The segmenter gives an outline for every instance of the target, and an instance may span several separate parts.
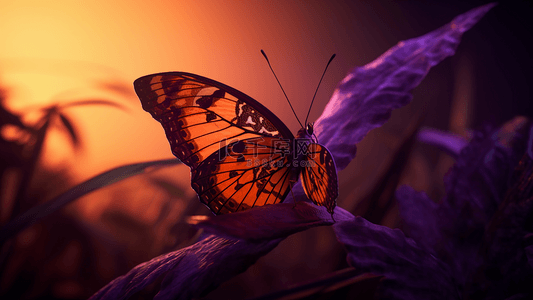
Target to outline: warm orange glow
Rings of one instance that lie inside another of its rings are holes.
[[[70,118],[80,135],[81,151],[75,151],[67,132],[57,118],[47,136],[41,158],[41,163],[51,169],[65,168],[79,182],[117,166],[131,163],[172,157],[168,142],[160,125],[141,109],[141,104],[133,92],[133,81],[138,77],[152,73],[170,71],[184,71],[209,77],[234,87],[253,97],[270,109],[295,133],[299,127],[259,50],[265,49],[299,116],[304,117],[320,75],[328,58],[335,52],[343,57],[333,64],[320,89],[309,120],[317,118],[332,92],[335,85],[355,63],[341,63],[347,58],[354,59],[352,54],[342,56],[337,45],[342,45],[342,37],[332,38],[330,34],[339,31],[335,22],[325,26],[324,20],[332,20],[339,17],[326,14],[320,3],[281,2],[273,6],[266,2],[164,1],[73,1],[4,1],[0,3],[0,84],[8,88],[9,94],[6,104],[12,111],[22,116],[28,124],[34,124],[40,116],[38,108],[85,99],[104,99],[120,103],[127,111],[105,106],[93,105],[64,108],[61,112]],[[89,220],[97,220],[105,209],[114,209],[143,218],[155,219],[157,209],[149,209],[151,201],[161,196],[141,197],[138,190],[135,196],[118,203],[112,199],[117,192],[112,188],[102,190],[76,202],[77,209]],[[193,196],[187,169],[176,172],[169,176],[176,178],[185,190]],[[105,89],[102,85],[120,86],[121,91]],[[342,5],[337,5],[334,9],[343,10]]]
[[[329,55],[335,51],[334,44],[327,40],[326,29],[316,22],[321,12],[315,8],[296,2],[272,6],[262,2],[235,2],[230,5],[209,1],[180,2],[174,1],[153,2],[149,1],[94,1],[81,3],[72,1],[43,2],[39,1],[5,1],[0,4],[0,27],[2,46],[0,50],[0,73],[3,84],[12,89],[8,106],[21,114],[29,107],[54,103],[56,96],[71,89],[84,89],[85,96],[93,95],[87,80],[119,80],[130,85],[135,78],[151,73],[176,70],[196,73],[213,78],[241,90],[262,102],[288,124],[292,130],[297,131],[297,122],[288,111],[282,95],[259,52],[262,48],[268,53],[297,111],[301,116],[305,114],[320,72]],[[116,165],[171,156],[167,142],[159,125],[143,112],[136,97],[132,96],[128,103],[119,97],[111,98],[126,104],[131,111],[127,113],[107,107],[81,107],[67,109],[81,130],[84,145],[88,148],[75,163],[76,173],[85,178]],[[332,91],[334,82],[344,74],[333,67],[319,94],[311,118],[316,118]],[[47,144],[52,150],[47,152],[48,158],[57,163],[69,155],[68,145],[60,142],[61,138]],[[68,94],[60,97],[62,101],[69,101]],[[312,36],[322,36],[320,41]]]

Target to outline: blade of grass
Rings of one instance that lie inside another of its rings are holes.
[[[99,99],[89,99],[87,100],[82,100],[69,102],[61,105],[61,108],[71,107],[75,106],[92,105],[105,105],[114,107],[124,111],[128,111],[127,107],[124,106],[118,103],[111,101]]]
[[[61,121],[63,125],[67,131],[71,139],[74,149],[79,149],[81,144],[81,143],[77,129],[75,128],[73,124],[75,124],[66,115],[60,112],[59,115]]]
[[[137,98],[136,95],[133,90],[131,84],[125,84],[121,81],[115,80],[117,81],[100,81],[96,82],[96,86],[101,89],[117,93],[125,97],[133,97]]]
[[[30,156],[23,167],[22,172],[23,175],[19,185],[13,208],[13,215],[20,214],[21,210],[25,209],[27,202],[26,196],[29,189],[29,185],[34,173],[44,144],[51,120],[55,113],[55,108],[53,107],[48,110],[46,115],[39,121],[40,126],[37,126],[35,133],[34,142],[33,146],[29,145],[29,147],[32,147]]]
[[[18,215],[25,207],[28,202],[27,197],[29,186],[37,165],[51,120],[55,112],[55,107],[50,107],[45,116],[41,119],[39,121],[35,131],[33,145],[29,144],[31,148],[31,156],[27,159],[22,168],[22,177],[17,189],[17,192],[15,197],[12,211],[12,215]],[[11,255],[15,245],[10,240],[6,244],[4,239],[0,239],[0,277],[4,274],[8,259]],[[10,224],[10,221],[6,226]]]
[[[49,215],[82,196],[83,196],[93,191],[135,175],[143,173],[149,167],[161,166],[177,164],[182,162],[176,159],[162,160],[128,165],[115,168],[89,179],[82,183],[73,187],[64,193],[45,203],[35,206],[12,220],[0,229],[0,244],[2,244],[8,239],[25,228],[37,222],[43,218]]]

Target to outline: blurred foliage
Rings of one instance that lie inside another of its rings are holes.
[[[105,99],[74,99],[67,103],[32,108],[40,113],[40,117],[32,124],[23,123],[24,117],[11,112],[5,107],[6,93],[2,92],[0,98],[0,191],[0,225],[3,229],[17,220],[18,224],[14,237],[3,240],[0,246],[0,299],[86,299],[102,286],[139,263],[164,251],[168,251],[194,237],[196,230],[182,230],[184,222],[180,222],[180,218],[175,219],[177,198],[186,198],[186,194],[174,188],[178,194],[156,199],[161,203],[158,219],[152,224],[142,222],[118,207],[104,212],[98,222],[89,222],[70,206],[43,218],[42,209],[58,200],[57,196],[74,185],[68,166],[51,169],[46,168],[41,164],[43,149],[50,130],[59,130],[69,137],[75,154],[83,145],[76,123],[68,114],[67,109],[74,106],[97,105],[125,109],[124,105]],[[97,188],[144,171],[155,163],[146,163],[136,168],[120,168],[106,178],[101,176],[99,181],[91,185]],[[131,96],[131,91],[127,91],[126,85],[119,81],[101,84],[100,89]],[[112,198],[119,199],[128,194],[133,197],[124,201],[135,200],[135,192],[131,190],[130,183],[115,186]],[[90,191],[91,186],[87,185],[77,193],[76,198]],[[152,167],[151,173],[157,175],[158,171]],[[172,238],[171,231],[177,231],[176,237]],[[58,204],[59,208],[72,200]]]

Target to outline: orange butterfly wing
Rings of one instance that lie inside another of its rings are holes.
[[[217,151],[192,172],[192,186],[200,197],[201,201],[209,207],[216,214],[228,213],[241,210],[245,210],[255,206],[260,206],[282,202],[289,191],[289,183],[292,175],[295,170],[290,167],[290,156],[284,155],[282,149],[272,147],[279,140],[270,136],[256,139],[248,139],[235,142]]]
[[[314,143],[308,144],[306,165],[303,169],[300,174],[301,179],[304,190],[308,198],[312,200],[316,205],[325,206],[332,215],[336,204],[336,200],[338,196],[338,184],[336,167],[331,153],[322,145]]]
[[[192,186],[198,194],[201,201],[207,205],[216,214],[227,213],[262,205],[282,202],[289,190],[289,181],[293,170],[290,166],[291,155],[284,155],[292,150],[286,148],[290,143],[276,143],[280,141],[292,141],[294,137],[288,128],[273,114],[257,101],[237,90],[216,81],[197,75],[179,72],[169,72],[150,75],[139,78],[134,83],[135,90],[141,101],[143,108],[162,124],[174,155],[191,168],[192,178]]]

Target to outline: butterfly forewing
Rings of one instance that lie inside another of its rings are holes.
[[[322,145],[314,143],[308,145],[306,165],[301,172],[301,178],[303,187],[307,197],[313,201],[316,205],[325,206],[331,214],[336,205],[336,201],[338,194],[338,185],[336,167],[332,156],[328,150]]]
[[[284,139],[293,139],[292,133],[278,118],[262,105],[243,93],[221,83],[193,74],[177,72],[171,72],[145,76],[138,79],[134,82],[135,89],[144,109],[163,125],[173,153],[187,165],[193,169],[213,153],[219,149],[221,143],[228,143],[235,140],[242,140],[264,136],[272,136]]]
[[[295,171],[291,166],[292,156],[286,154],[293,150],[285,148],[294,138],[289,129],[273,114],[261,104],[243,93],[223,84],[207,78],[192,74],[179,72],[152,74],[139,78],[134,82],[135,90],[141,101],[143,108],[162,124],[174,155],[191,168],[192,176],[192,185],[202,201],[216,214],[228,213],[253,207],[282,202],[289,191],[289,179]]]

